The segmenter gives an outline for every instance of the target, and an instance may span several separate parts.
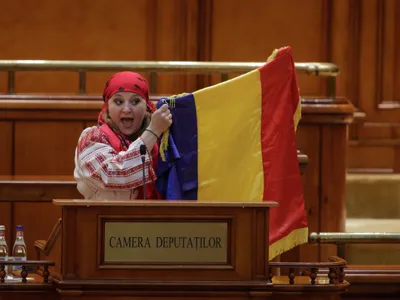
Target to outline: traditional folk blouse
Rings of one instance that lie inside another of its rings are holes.
[[[127,150],[119,152],[115,151],[111,145],[106,134],[100,130],[96,125],[85,129],[81,134],[75,153],[75,165],[74,176],[77,182],[77,189],[83,195],[85,199],[96,200],[106,200],[116,199],[120,200],[137,199],[143,196],[142,188],[143,184],[143,166],[139,151],[140,145],[144,144],[140,138],[130,144]],[[156,176],[151,155],[146,152],[145,161],[145,183],[155,182]]]

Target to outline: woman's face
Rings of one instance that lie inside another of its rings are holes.
[[[147,107],[146,102],[143,98],[136,94],[131,92],[118,92],[111,97],[108,103],[108,109],[110,118],[113,122],[124,135],[129,136],[136,132],[140,129],[146,113]]]

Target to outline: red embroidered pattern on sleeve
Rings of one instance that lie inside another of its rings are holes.
[[[78,154],[79,154],[95,143],[102,143],[108,145],[109,145],[109,142],[107,138],[107,135],[102,132],[99,128],[95,127],[88,131],[88,133],[78,141]]]

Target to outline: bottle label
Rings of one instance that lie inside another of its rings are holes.
[[[13,260],[16,261],[26,261],[26,257],[13,257]]]
[[[18,261],[22,262],[26,261],[26,257],[13,257],[13,261]],[[14,265],[13,268],[15,270],[22,270],[22,265]]]

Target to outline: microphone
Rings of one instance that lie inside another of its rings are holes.
[[[146,146],[143,144],[141,144],[140,147],[140,152],[143,168],[142,166],[143,174],[143,197],[144,201],[146,199],[145,182],[145,162],[146,150]]]

